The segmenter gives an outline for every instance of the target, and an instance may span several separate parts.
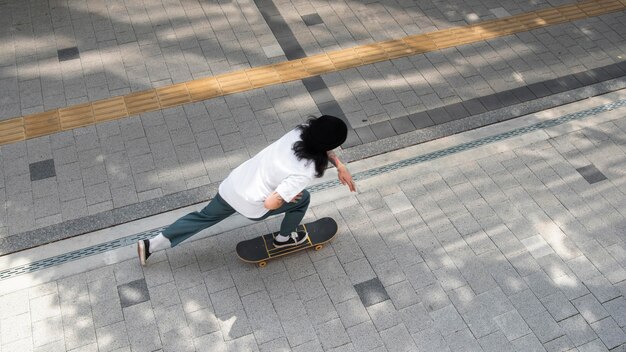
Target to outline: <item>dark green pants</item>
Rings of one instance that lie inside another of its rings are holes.
[[[162,231],[163,235],[170,240],[172,247],[177,245],[204,229],[208,228],[221,221],[236,212],[218,193],[209,203],[205,208],[198,212],[192,212],[182,217]],[[310,202],[310,194],[304,189],[301,199],[294,203],[286,203],[278,209],[272,210],[267,213],[263,217],[251,220],[259,221],[273,215],[285,213],[280,230],[281,235],[288,236],[299,225],[303,218]]]

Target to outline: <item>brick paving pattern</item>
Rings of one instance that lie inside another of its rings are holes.
[[[376,189],[312,208],[306,219],[332,215],[341,226],[336,240],[319,252],[307,251],[274,261],[262,269],[239,261],[232,250],[238,241],[260,234],[277,225],[276,220],[256,224],[156,253],[144,269],[133,259],[2,296],[0,300],[1,351],[221,351],[430,351],[620,350],[626,346],[626,243],[624,239],[626,176],[621,166],[626,162],[626,118],[621,118],[481,159],[467,161],[438,172],[426,171],[397,184],[380,184]],[[607,179],[590,183],[578,170],[593,164]]]

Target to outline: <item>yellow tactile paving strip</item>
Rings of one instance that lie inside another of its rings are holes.
[[[400,39],[381,42],[328,52],[300,59],[238,71],[134,93],[125,96],[96,101],[27,116],[18,117],[0,122],[0,145],[37,137],[75,128],[184,104],[296,80],[373,63],[472,43],[561,23],[623,10],[626,8],[626,0],[587,0],[581,2],[483,22],[429,33],[408,36]]]

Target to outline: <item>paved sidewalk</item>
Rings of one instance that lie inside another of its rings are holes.
[[[261,269],[239,261],[232,251],[238,241],[277,228],[278,218],[184,244],[172,250],[156,253],[145,268],[140,267],[130,248],[97,255],[89,266],[100,261],[116,263],[66,277],[60,266],[46,269],[50,274],[63,277],[41,283],[45,275],[35,272],[20,277],[37,285],[0,296],[0,352],[11,351],[381,351],[623,351],[626,347],[626,126],[625,107],[605,112],[594,108],[626,99],[623,91],[608,98],[590,100],[526,118],[446,138],[351,165],[358,172],[467,143],[471,146],[454,153],[440,153],[425,162],[360,181],[361,193],[349,196],[327,193],[334,201],[318,203],[307,213],[307,220],[330,215],[340,223],[339,237],[319,252],[308,251],[273,261]],[[480,137],[505,135],[508,131],[564,116],[573,117],[569,122],[540,129],[527,128],[513,137],[477,147]],[[15,263],[35,257],[34,251],[13,255]],[[81,271],[80,261],[75,261],[71,271]]]
[[[362,66],[301,81],[269,87],[4,145],[0,149],[0,255],[6,254],[207,200],[229,170],[312,114],[330,113],[345,117],[351,123],[352,148],[345,148],[350,160],[355,160],[617,89],[626,86],[624,10],[434,52]],[[393,2],[362,3],[337,1],[322,6],[309,2],[247,0],[212,2],[149,0],[138,5],[117,1],[32,2],[0,0],[0,38],[0,120],[129,93],[193,79],[286,60],[294,57],[458,26],[568,4],[564,1],[494,2],[490,1],[431,3]],[[75,46],[79,52],[61,51]]]

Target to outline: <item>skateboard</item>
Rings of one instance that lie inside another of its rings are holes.
[[[333,218],[325,217],[310,223],[297,226],[299,231],[306,231],[308,234],[308,239],[304,242],[298,245],[289,247],[275,248],[273,245],[274,236],[278,235],[278,232],[271,233],[238,243],[236,247],[236,253],[242,261],[258,264],[259,268],[267,265],[267,260],[309,248],[314,248],[316,251],[322,249],[324,244],[333,239],[337,232],[338,225]]]

